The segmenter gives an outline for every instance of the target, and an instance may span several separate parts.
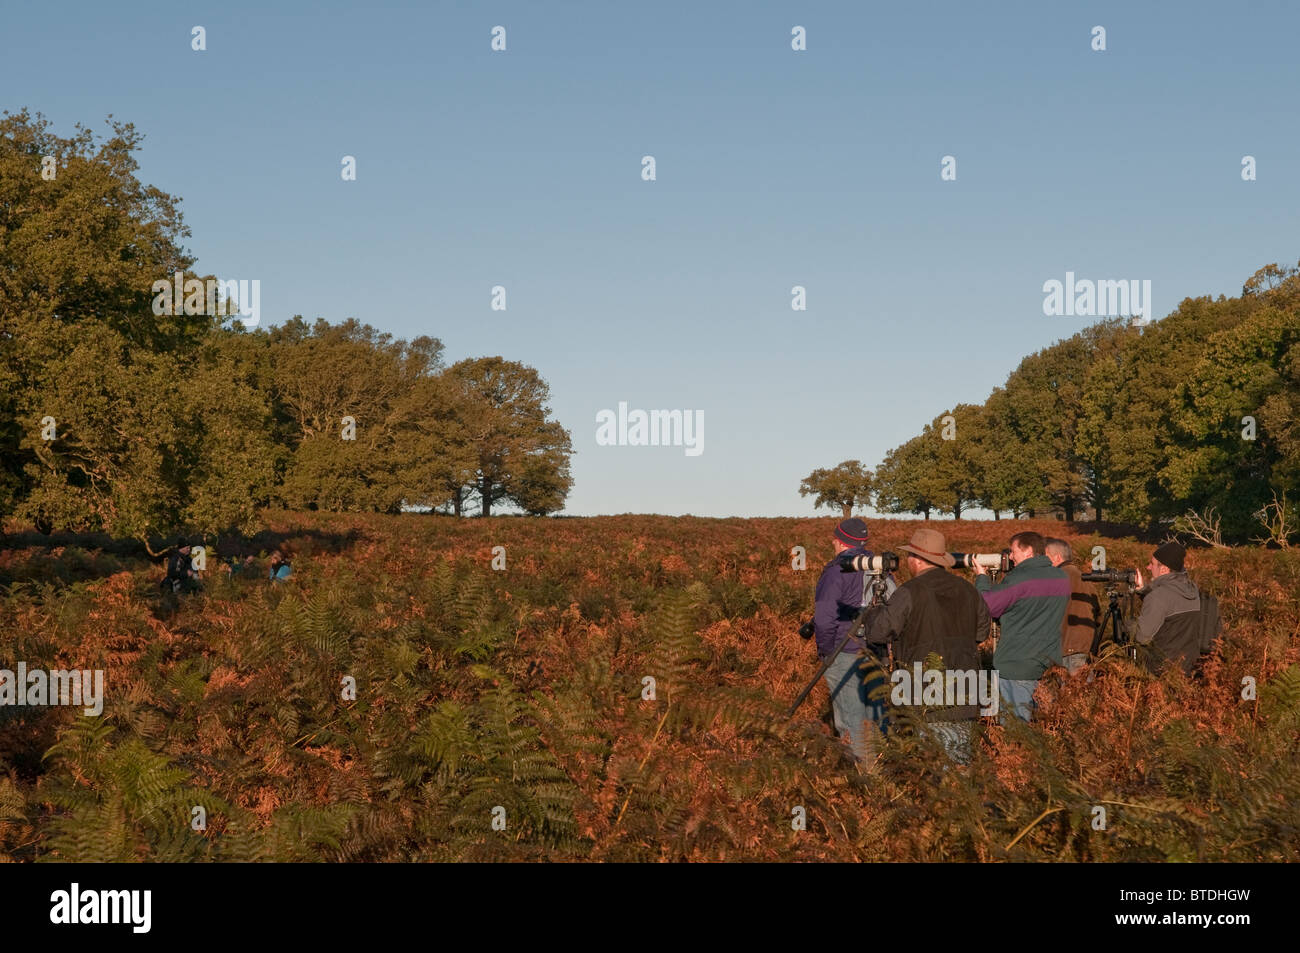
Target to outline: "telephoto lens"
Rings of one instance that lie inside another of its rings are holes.
[[[895,553],[887,552],[880,554],[872,555],[840,556],[840,564],[843,572],[865,572],[873,574],[896,571],[900,564],[899,558]]]
[[[1014,561],[1010,559],[1009,552],[1005,550],[1001,553],[949,553],[958,568],[974,568],[978,565],[988,570],[996,570],[1004,573],[1014,566]]]
[[[1131,569],[1126,570],[1108,569],[1088,572],[1081,575],[1082,581],[1116,584],[1136,585],[1136,571]]]

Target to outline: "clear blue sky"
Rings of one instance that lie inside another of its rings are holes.
[[[813,512],[797,485],[811,469],[856,457],[870,465],[958,401],[980,402],[1025,355],[1073,333],[1093,319],[1043,316],[1043,281],[1053,278],[1151,279],[1157,317],[1188,296],[1234,294],[1259,265],[1300,259],[1299,8],[1293,3],[792,3],[747,2],[243,3],[22,4],[9,0],[0,19],[0,88],[4,108],[42,111],[66,135],[77,121],[101,130],[109,112],[145,132],[141,178],[181,197],[200,271],[261,281],[264,324],[293,316],[359,319],[398,336],[436,335],[452,360],[495,353],[536,367],[552,387],[552,411],[574,436],[572,514],[804,515]],[[688,457],[680,447],[597,446],[596,413],[619,405],[704,411],[704,453]],[[507,287],[508,311],[489,310],[491,286]],[[941,156],[957,157],[957,181],[940,181]],[[1256,156],[1258,181],[1241,181],[1241,156]],[[641,181],[641,156],[657,158],[657,182]],[[808,311],[791,311],[792,286],[807,287]],[[339,178],[344,154],[357,157],[358,181]],[[792,26],[807,28],[807,52],[791,51]],[[191,51],[191,26],[206,27],[207,51]],[[507,51],[489,50],[493,26],[507,28]],[[1092,26],[1106,27],[1107,51],[1091,51]]]

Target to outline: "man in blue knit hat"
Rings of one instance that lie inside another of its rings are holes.
[[[863,605],[870,597],[865,591],[868,581],[864,572],[843,572],[840,562],[842,556],[871,555],[865,547],[868,537],[867,524],[858,517],[840,521],[833,533],[835,556],[823,569],[816,588],[814,622],[818,655],[823,660],[832,653],[852,627]],[[859,656],[864,650],[863,642],[855,638],[848,641],[827,669],[824,677],[830,693],[836,730],[842,735],[847,734],[855,759],[863,763],[870,755],[870,740],[874,732],[885,730],[884,699],[873,701],[868,696],[876,681],[865,679],[865,672],[859,665]],[[887,597],[898,587],[892,575],[885,575]]]

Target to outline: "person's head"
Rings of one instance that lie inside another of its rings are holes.
[[[929,570],[937,568],[937,565],[926,560],[913,555],[909,553],[906,560],[910,574],[914,576]]]
[[[189,555],[191,551],[191,544],[187,541],[181,541],[176,550],[183,555]]]
[[[270,557],[270,564],[273,566],[277,566],[285,561],[282,553],[277,550],[272,553]]]
[[[1183,572],[1185,561],[1185,548],[1177,542],[1171,541],[1163,544],[1153,552],[1148,568],[1153,579],[1171,572]]]
[[[1050,537],[1045,540],[1044,551],[1054,566],[1058,567],[1073,562],[1073,552],[1068,542],[1059,538]]]
[[[951,568],[955,562],[947,549],[945,537],[940,531],[929,529],[919,529],[914,532],[908,543],[899,548],[908,554],[908,565],[913,575],[936,568]]]
[[[1045,538],[1037,532],[1021,532],[1012,536],[1009,542],[1011,557],[1016,563],[1020,563],[1032,557],[1044,555],[1045,547]]]
[[[851,518],[840,521],[833,532],[836,554],[852,548],[865,546],[869,535],[867,525],[861,518]]]

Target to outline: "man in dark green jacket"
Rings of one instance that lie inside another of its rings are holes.
[[[921,730],[935,737],[952,760],[964,764],[971,760],[973,721],[980,715],[980,702],[993,703],[991,689],[987,698],[977,699],[979,691],[960,690],[961,697],[944,697],[935,707],[925,704],[921,678],[913,678],[933,656],[940,658],[943,684],[975,688],[986,674],[980,671],[977,645],[988,636],[990,625],[983,598],[966,580],[947,571],[955,564],[941,532],[929,529],[915,530],[909,544],[899,548],[907,554],[911,576],[870,618],[864,639],[869,644],[882,645],[892,642],[895,670],[891,678],[893,703],[921,706],[927,720]]]
[[[1009,545],[1014,566],[999,584],[993,585],[982,566],[976,566],[975,586],[984,597],[990,616],[1000,621],[1000,634],[994,656],[994,668],[998,673],[999,691],[1003,704],[1024,720],[1031,720],[1034,707],[1033,695],[1039,678],[1050,667],[1061,664],[1061,631],[1071,594],[1070,581],[1065,572],[1054,566],[1046,555],[1044,536],[1035,532],[1023,532],[1012,536]]]

